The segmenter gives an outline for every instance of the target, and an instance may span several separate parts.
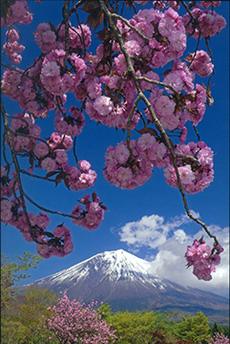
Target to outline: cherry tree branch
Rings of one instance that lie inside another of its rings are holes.
[[[150,79],[146,77],[140,77],[136,76],[137,80],[141,81],[145,81],[149,83],[152,83],[159,86],[163,86],[166,90],[169,89],[173,91],[175,95],[179,98],[180,95],[179,92],[170,85],[166,84],[163,82],[158,81],[156,80]]]
[[[139,100],[142,99],[146,105],[149,111],[153,121],[156,127],[160,133],[163,138],[165,143],[171,154],[174,168],[176,173],[178,187],[181,194],[185,210],[189,218],[196,222],[198,224],[202,226],[205,231],[209,236],[215,240],[216,244],[218,244],[217,238],[211,234],[206,225],[206,224],[201,221],[193,215],[189,209],[186,197],[181,182],[180,176],[177,165],[177,157],[170,142],[169,138],[164,129],[162,125],[156,116],[154,112],[153,108],[151,104],[143,92],[140,85],[139,79],[136,74],[136,73],[132,64],[131,58],[126,49],[122,36],[113,19],[113,15],[108,9],[103,0],[97,0],[100,4],[101,8],[108,20],[109,25],[115,36],[119,44],[121,50],[125,58],[127,65],[127,70],[130,75],[132,75],[133,80],[137,89],[138,95],[137,99]],[[166,86],[169,88],[169,85]],[[135,109],[135,107],[132,108]]]
[[[45,181],[55,182],[55,180],[53,179],[47,178],[37,175],[30,173],[29,172],[22,169],[21,168],[20,172],[34,178],[46,180]]]
[[[206,46],[209,52],[212,64],[214,65],[214,62],[212,52],[209,46],[208,42],[208,38],[206,36],[205,40]],[[213,67],[213,70],[208,80],[207,88],[209,88],[210,84],[210,82],[215,73],[215,69]]]
[[[195,18],[190,10],[185,2],[186,1],[180,1],[180,2],[183,6],[187,12],[190,16],[193,21],[196,22],[196,18]]]
[[[23,189],[23,187],[21,179],[21,173],[22,173],[38,178],[48,180],[42,177],[30,174],[27,172],[23,170],[21,170],[17,157],[17,155],[13,146],[13,142],[11,137],[10,134],[11,130],[9,126],[9,123],[7,118],[8,116],[4,108],[2,101],[1,102],[1,112],[3,116],[4,128],[4,133],[5,137],[10,149],[13,161],[15,167],[16,177],[16,182],[14,183],[18,183],[18,187],[23,211],[25,215],[26,219],[28,225],[30,230],[30,234],[32,235],[33,239],[36,243],[41,243],[36,238],[34,234],[33,226],[31,224],[27,210],[25,198],[38,208],[46,212],[48,212],[52,214],[56,214],[65,217],[73,218],[77,220],[79,220],[83,218],[81,216],[77,217],[73,215],[66,214],[58,211],[53,211],[39,205],[28,196]],[[16,198],[19,200],[19,198],[18,195],[17,197],[15,191],[14,193]],[[49,181],[54,181],[55,183],[55,180],[49,179]]]
[[[132,149],[130,145],[130,139],[131,131],[130,129],[132,117],[134,113],[134,112],[136,109],[140,100],[141,100],[141,97],[139,97],[139,94],[135,101],[129,116],[127,124],[127,136],[126,140],[127,142],[127,146],[130,152],[130,157],[132,160],[133,153]]]
[[[64,66],[66,62],[69,54],[69,0],[64,0],[63,13],[65,28],[65,57]]]
[[[14,165],[15,166],[16,178],[18,185],[19,192],[22,205],[23,212],[24,212],[27,223],[29,227],[30,233],[32,236],[34,241],[37,242],[32,227],[28,214],[24,197],[24,193],[20,174],[20,168],[15,150],[14,149],[12,139],[10,135],[10,130],[6,112],[3,105],[1,100],[1,112],[3,116],[3,120],[4,124],[6,139],[11,151],[11,153]]]
[[[57,211],[55,211],[48,209],[45,207],[41,206],[30,198],[23,190],[23,194],[24,196],[28,201],[39,209],[49,213],[59,215],[65,217],[73,218],[79,220],[83,218],[81,216],[77,217],[73,215],[71,215]]]
[[[149,41],[149,38],[148,38],[141,33],[138,29],[131,24],[130,24],[128,20],[121,16],[115,13],[114,14],[113,12],[112,17],[118,19],[122,21],[130,28],[140,36],[145,42],[146,43],[150,42]]]

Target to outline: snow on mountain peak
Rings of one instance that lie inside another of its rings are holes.
[[[122,272],[120,271],[136,272],[144,274],[149,274],[150,268],[151,267],[150,263],[131,254],[121,249],[120,250],[112,251],[108,251],[104,252],[104,254],[103,261],[108,263],[109,265],[110,263],[110,271],[115,272],[113,271]]]
[[[107,278],[108,279],[114,282],[123,279],[133,280],[137,278],[142,280],[142,281],[151,279],[158,280],[151,272],[151,265],[150,263],[127,252],[122,249],[111,251],[106,251],[102,253],[97,254],[90,258],[67,269],[61,271],[45,278],[47,280],[51,283],[64,282],[68,282],[73,281],[74,284],[78,284],[80,280],[85,280],[93,271],[98,279],[99,277],[101,281]],[[44,278],[36,282],[42,282],[43,284]],[[97,274],[100,270],[100,276]]]

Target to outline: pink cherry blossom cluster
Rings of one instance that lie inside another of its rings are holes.
[[[190,66],[191,70],[192,70],[202,77],[205,77],[211,74],[213,70],[214,66],[210,61],[211,61],[211,59],[210,57],[205,51],[201,50],[199,51],[197,51],[195,55],[195,57],[193,53],[191,56],[193,58],[192,62]]]
[[[19,37],[19,36],[16,30],[11,28],[6,32],[7,39],[6,43],[3,45],[3,49],[5,53],[5,54],[9,55],[9,59],[11,63],[15,64],[19,64],[21,62],[22,58],[23,57],[19,54],[17,53],[24,51],[25,47],[22,45],[18,43]]]
[[[28,213],[28,218],[27,219],[25,214],[23,210],[19,210],[22,206],[21,200],[13,198],[9,203],[4,202],[5,208],[6,213],[6,206],[10,217],[6,222],[15,227],[20,231],[24,239],[29,242],[32,242],[37,240],[41,242],[45,239],[44,234],[45,229],[49,224],[50,221],[46,213],[39,213],[39,216],[32,213]],[[28,219],[30,222],[33,229],[33,232],[32,232],[28,223]]]
[[[1,220],[3,223],[7,223],[17,228],[21,232],[24,239],[29,242],[36,242],[37,251],[42,257],[47,258],[54,256],[62,257],[72,252],[73,246],[72,240],[70,235],[70,231],[66,226],[62,225],[57,226],[52,233],[46,230],[50,222],[49,218],[46,213],[40,213],[38,216],[32,213],[28,213],[28,219],[22,209],[22,203],[20,199],[15,197],[10,200],[11,197],[15,195],[18,190],[18,185],[15,171],[11,173],[13,177],[11,178],[7,175],[7,168],[1,167]],[[79,201],[85,205],[85,210],[80,206],[74,207],[72,214],[74,224],[83,226],[83,228],[91,230],[96,229],[100,224],[103,219],[104,211],[108,209],[104,206],[95,193],[92,196],[93,202],[90,201],[90,195],[85,195],[83,200]],[[84,189],[91,186],[89,181],[90,179],[91,183],[95,182],[96,177],[90,169],[90,164],[84,160],[79,162],[80,172],[77,169],[78,175],[77,181],[78,185],[78,189]],[[87,179],[87,172],[91,176]],[[68,170],[67,165],[65,165],[66,170]]]
[[[86,76],[83,85],[81,85],[80,94],[81,98],[76,93],[76,98],[78,99],[88,98],[85,108],[86,108],[86,112],[90,118],[110,127],[115,127],[121,129],[126,129],[130,113],[135,97],[135,86],[133,81],[126,81],[122,82],[120,92],[117,91],[120,78],[116,64],[113,65],[114,71],[113,76],[103,75],[97,78],[94,75],[100,74],[100,70],[105,74],[109,74],[108,66],[102,66],[103,52],[103,43],[97,47],[97,54],[88,67]],[[130,126],[131,130],[135,128],[139,121],[140,115],[135,111],[132,117]],[[107,51],[105,55],[109,55],[109,51]],[[124,60],[124,68],[127,68]],[[104,91],[107,90],[107,93]]]
[[[56,49],[50,52],[45,58],[42,64],[40,79],[46,90],[56,96],[62,96],[67,93],[71,91],[77,87],[85,75],[86,65],[83,59],[80,58],[77,54],[73,54],[69,55],[67,59],[70,63],[70,68],[65,73],[66,67],[64,63],[65,59],[65,51]],[[72,68],[73,73],[70,72]]]
[[[48,53],[53,50],[57,48],[56,36],[55,32],[51,29],[51,26],[47,23],[40,23],[37,28],[37,29],[34,34],[35,34],[35,39],[37,44],[42,51],[44,53]]]
[[[35,147],[34,151],[35,155],[38,159],[38,167],[42,167],[45,171],[51,172],[57,169],[65,166],[68,161],[68,157],[66,151],[71,150],[72,146],[72,138],[67,135],[60,135],[54,132],[46,142],[39,142]]]
[[[79,202],[85,206],[85,210],[83,210],[82,206],[78,205],[74,207],[71,215],[74,216],[71,221],[76,225],[80,225],[85,229],[93,230],[98,228],[100,224],[104,217],[104,210],[108,209],[105,207],[97,196],[95,192],[93,192],[92,197],[92,201],[90,201],[90,195],[86,194],[83,199],[82,198]]]
[[[27,3],[25,0],[21,0],[19,1],[15,1],[10,7],[10,15],[4,19],[5,18],[1,18],[1,26],[5,27],[14,25],[15,23],[22,24],[29,24],[31,23],[33,19],[33,15],[30,13],[29,12],[29,6],[28,8]]]
[[[87,160],[82,160],[78,162],[78,168],[74,166],[70,166],[67,164],[68,160],[68,156],[66,152],[72,148],[72,140],[71,136],[65,135],[61,135],[61,136],[57,133],[53,133],[47,142],[39,142],[36,146],[34,152],[38,160],[37,167],[41,167],[48,172],[47,177],[57,174],[56,181],[56,185],[63,179],[67,187],[74,191],[84,190],[89,188],[93,186],[96,180],[97,176],[96,172],[91,169],[91,165]]]
[[[100,344],[115,343],[115,331],[112,331],[106,321],[101,319],[101,315],[95,309],[99,303],[92,301],[87,306],[75,300],[70,301],[65,291],[62,297],[58,299],[56,306],[48,307],[47,310],[51,312],[50,318],[47,321],[47,325],[44,326],[53,332],[54,332],[56,338],[62,343],[70,344],[74,342],[89,344]]]
[[[49,232],[49,238],[48,240],[44,238],[44,234],[41,239],[40,237],[41,243],[37,243],[36,246],[37,251],[41,257],[45,258],[49,258],[53,256],[62,257],[63,257],[72,252],[73,248],[72,238],[71,237],[70,233],[70,229],[62,224],[54,228],[53,234]],[[47,234],[47,232],[44,233]]]
[[[72,140],[71,136],[65,135],[61,135],[61,136],[57,133],[52,133],[51,137],[49,138],[47,142],[40,142],[35,146],[34,153],[35,157],[38,159],[36,167],[41,167],[48,172],[47,178],[56,174],[57,175],[55,180],[57,184],[63,180],[64,180],[66,186],[74,191],[84,190],[89,188],[93,186],[97,178],[96,172],[91,169],[91,165],[87,160],[82,160],[78,162],[78,168],[74,166],[70,166],[67,164],[68,160],[68,156],[66,152],[72,148]]]
[[[180,16],[176,11],[170,8],[164,12],[154,9],[146,10],[140,10],[129,22],[150,41],[148,45],[144,44],[144,40],[135,32],[130,30],[126,27],[127,31],[128,41],[133,40],[137,41],[140,47],[138,53],[138,57],[143,58],[148,60],[150,67],[156,68],[165,66],[168,62],[180,57],[184,53],[187,42],[184,25]],[[143,49],[140,48],[144,45]]]
[[[153,166],[164,167],[170,161],[167,157],[168,151],[163,143],[156,140],[154,136],[147,133],[141,136],[137,141],[131,139],[130,145],[132,152],[132,156],[126,142],[120,142],[117,146],[108,148],[106,154],[106,159],[104,173],[105,179],[114,185],[122,189],[133,189],[144,184],[147,180],[151,178]]]
[[[130,159],[130,152],[127,147],[127,143],[123,142],[119,143],[116,147],[108,147],[106,154],[106,159],[105,163],[104,176],[107,181],[116,186],[122,189],[128,189],[128,190],[136,188],[136,187],[144,184],[147,180],[151,178],[153,165],[149,160],[141,157],[138,151],[137,146],[137,141],[133,140],[130,143],[132,150],[132,156]]]
[[[86,104],[86,111],[90,118],[110,127],[115,127],[119,129],[123,129],[127,128],[127,124],[132,106],[126,102],[122,101],[120,105],[114,106],[110,98],[102,95],[95,99],[95,101],[88,100]],[[135,128],[139,121],[140,116],[136,111],[132,117],[130,126],[131,130]],[[131,84],[129,89],[131,93]]]
[[[71,150],[72,149],[73,141],[71,137],[72,136],[66,135],[59,135],[59,134],[55,132],[54,131],[48,139],[47,142],[52,149],[55,150],[59,149],[63,149],[67,151]]]
[[[14,71],[15,70],[11,70],[7,69],[3,74],[3,77],[1,90],[5,95],[6,96],[13,100],[17,101],[19,99],[20,89],[21,78],[21,74],[24,71],[19,69],[20,72]]]
[[[177,92],[181,92],[181,101],[179,105],[176,99],[170,95],[164,93],[163,89],[156,87],[152,90],[149,99],[157,117],[160,121],[165,129],[168,130],[182,129],[187,121],[191,121],[193,125],[197,126],[199,122],[203,119],[206,107],[206,90],[200,84],[196,84],[195,89],[193,81],[195,77],[194,73],[189,70],[185,62],[178,60],[172,63],[172,69],[168,71],[164,79],[164,83],[174,88]],[[145,113],[149,121],[153,121],[148,109],[146,109]],[[166,90],[170,94],[173,92],[169,89]],[[182,91],[188,92],[186,95],[182,94]]]
[[[220,254],[224,249],[218,244],[214,243],[212,251],[209,246],[205,244],[205,242],[202,237],[200,240],[194,240],[193,245],[187,247],[187,251],[185,255],[187,262],[188,267],[193,266],[193,273],[198,279],[202,279],[208,281],[212,279],[211,273],[215,271],[216,267],[220,262]]]
[[[61,116],[66,109],[62,107],[62,113],[60,110],[56,110],[56,116],[54,121],[55,125],[55,128],[59,134],[67,134],[67,135],[75,137],[81,133],[83,128],[85,125],[85,117],[83,113],[79,111],[77,107],[75,106],[71,106],[69,110],[69,112],[73,115],[71,116],[67,116],[65,111],[64,116]]]
[[[176,11],[178,10],[180,6],[179,1],[161,1],[157,0],[159,1],[153,1],[153,5],[155,9],[156,8],[160,10],[162,10],[168,7],[169,6],[175,10]]]
[[[54,97],[51,93],[46,90],[41,82],[38,77],[40,75],[41,67],[41,60],[38,60],[33,67],[30,68],[27,75],[23,75],[24,71],[19,69],[15,70],[8,70],[4,72],[3,76],[3,80],[2,87],[3,93],[11,99],[17,101],[21,109],[30,113],[36,118],[39,117],[43,117],[46,113],[48,111],[55,109]],[[66,98],[65,97],[61,97],[61,101],[65,104]]]
[[[185,104],[184,108],[183,115],[188,118],[189,122],[190,120],[194,126],[197,126],[201,120],[202,120],[205,113],[206,107],[206,102],[207,96],[205,88],[199,84],[196,84],[195,89],[195,90],[190,93],[190,97],[187,98],[189,99],[185,99]]]
[[[97,176],[96,172],[91,169],[91,165],[87,160],[82,160],[78,162],[78,168],[74,166],[70,166],[67,164],[68,160],[68,156],[66,152],[72,148],[72,140],[71,136],[65,135],[61,135],[61,136],[57,133],[52,133],[51,137],[49,138],[47,142],[39,142],[35,147],[34,153],[38,160],[36,167],[41,167],[48,172],[47,177],[57,174],[56,181],[56,185],[63,179],[67,187],[72,189],[74,191],[84,190],[89,188],[93,186],[96,180]]]
[[[214,335],[214,337],[209,339],[209,340],[208,344],[229,344],[230,342],[229,338],[222,333],[221,334],[217,332]],[[200,342],[199,344],[201,344]]]
[[[177,60],[172,62],[172,69],[167,71],[165,74],[163,79],[164,83],[170,86],[175,90],[178,92],[183,91],[188,93],[188,94],[194,90],[194,81],[195,77],[194,73],[190,70],[185,62],[183,62],[179,59]],[[170,94],[174,93],[169,89],[166,90]]]
[[[65,167],[65,171],[68,173],[70,188],[75,191],[84,190],[89,188],[93,186],[95,183],[97,176],[96,172],[93,170],[91,170],[91,165],[88,161],[84,160],[82,160],[78,162],[78,169],[75,167],[71,167],[67,165]]]
[[[2,198],[1,203],[1,222],[6,223],[8,223],[11,219],[13,215],[12,211],[12,207],[11,203],[8,199],[4,198]]]
[[[186,33],[190,34],[192,36],[197,39],[200,37],[211,37],[217,34],[226,26],[226,22],[225,18],[214,11],[209,9],[203,10],[199,8],[199,5],[198,7],[193,9],[191,12],[194,17],[196,20],[197,24],[195,23],[191,24],[190,22],[191,18],[189,14],[188,13],[183,16],[183,22],[186,29]]]
[[[87,25],[81,25],[81,29],[72,27],[70,29],[70,46],[73,52],[67,58],[69,69],[65,63],[66,55],[64,50],[65,46],[64,41],[64,26],[59,26],[57,30],[52,30],[50,25],[43,23],[39,27],[35,34],[36,40],[41,49],[47,54],[45,57],[35,60],[34,65],[30,67],[25,75],[23,70],[16,71],[10,70],[4,71],[2,89],[5,95],[17,101],[22,110],[31,112],[34,116],[38,117],[42,116],[48,111],[55,109],[55,101],[57,96],[61,98],[60,101],[63,105],[66,101],[66,93],[71,92],[78,95],[78,87],[85,74],[86,66],[85,61],[78,54],[83,54],[82,50],[88,48],[91,42],[91,32]]]
[[[40,23],[35,32],[35,38],[36,42],[42,51],[44,53],[48,53],[56,49],[65,49],[65,27],[63,24],[59,24],[55,29],[51,24],[45,23]],[[83,49],[88,49],[91,43],[91,32],[88,26],[84,24],[77,28],[72,26],[69,21],[69,44],[70,50],[77,52],[79,54]]]
[[[221,3],[221,1],[203,1],[202,0],[201,5],[203,8],[207,8],[211,6],[216,7],[218,7]]]
[[[77,52],[77,54],[82,54],[85,49],[88,49],[92,41],[91,34],[91,30],[90,30],[88,25],[82,24],[76,28],[72,26],[70,22],[69,23],[69,42],[70,50],[72,50]],[[65,47],[65,25],[61,24],[57,26],[56,31],[58,35],[58,47],[60,50],[60,46],[63,50]]]
[[[141,10],[128,22],[146,38],[144,39],[120,20],[117,21],[117,25],[120,31],[125,38],[125,46],[127,51],[132,57],[133,64],[138,76],[142,76],[154,80],[159,81],[159,76],[150,69],[155,68],[162,67],[172,60],[181,56],[186,48],[186,40],[185,29],[182,22],[182,18],[171,8],[163,12],[153,9],[147,10]],[[112,47],[114,52],[119,55],[114,57],[113,71],[110,74],[106,71],[110,68],[102,63],[104,57],[110,54],[109,48],[106,50],[102,43],[97,49],[97,54],[87,71],[87,76],[84,82],[85,88],[83,92],[87,91],[89,99],[86,104],[86,111],[90,118],[109,126],[126,129],[129,115],[134,103],[136,88],[134,81],[127,78],[119,85],[119,80],[124,77],[127,70],[126,60],[118,44],[114,42]],[[132,117],[130,129],[134,129],[139,121],[139,114],[135,111]],[[143,90],[152,90],[153,84],[142,81]],[[149,66],[147,71],[140,66],[139,60],[143,60],[143,66]],[[99,73],[99,78],[94,77]]]
[[[11,198],[9,197],[13,196],[13,194],[17,192],[18,188],[18,185],[16,177],[16,172],[14,171],[10,172],[12,177],[9,176],[9,169],[8,171],[5,167],[1,166],[1,199],[2,199],[5,197]]]
[[[73,248],[72,240],[70,234],[70,230],[66,226],[62,225],[57,226],[52,233],[47,231],[45,228],[49,226],[50,220],[46,213],[39,213],[39,216],[32,213],[28,213],[28,220],[23,210],[20,210],[22,204],[19,198],[13,198],[11,201],[4,197],[1,200],[1,220],[3,223],[7,223],[17,228],[21,232],[23,237],[26,241],[31,242],[35,241],[37,243],[36,245],[37,253],[44,258],[48,258],[54,255],[59,257],[63,257],[68,254],[72,252]],[[27,224],[29,219],[30,224],[31,225]]]
[[[193,194],[204,190],[204,188],[208,187],[213,180],[213,153],[209,147],[202,141],[198,141],[198,143],[191,142],[186,145],[183,143],[178,144],[175,150],[175,154],[186,156],[196,157],[197,161],[193,163],[189,159],[183,158],[178,158],[177,161],[178,170],[182,186],[187,194]],[[174,167],[171,162],[165,170],[165,178],[167,183],[172,186],[178,188],[178,184],[176,172]]]
[[[19,113],[15,115],[14,115],[11,122],[11,127],[12,129],[11,136],[13,143],[15,151],[20,152],[22,152],[28,150],[28,151],[32,150],[34,146],[40,137],[41,129],[39,126],[34,124],[35,122],[33,116],[27,113]]]

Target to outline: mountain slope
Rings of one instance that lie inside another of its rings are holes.
[[[182,286],[165,279],[154,276],[151,272],[151,264],[123,250],[117,250],[98,254],[78,264],[47,277],[32,283],[38,286],[45,286],[56,291],[68,289],[68,294],[71,299],[75,298],[82,302],[88,302],[93,299],[99,302],[108,302],[112,307],[112,311],[123,310],[133,311],[137,309],[142,310],[175,310],[180,311],[184,314],[193,314],[201,310],[207,315],[218,315],[223,318],[228,317],[228,299],[222,297],[212,293],[205,292],[201,290]]]

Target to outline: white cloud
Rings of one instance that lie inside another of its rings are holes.
[[[186,215],[182,215],[174,218],[169,222],[164,223],[164,217],[154,214],[150,216],[144,216],[138,221],[128,223],[119,229],[118,233],[121,241],[126,243],[133,248],[137,248],[142,246],[146,246],[152,248],[156,248],[165,243],[170,231],[178,227],[191,221]]]
[[[119,229],[120,240],[127,243],[130,249],[135,252],[142,247],[151,248],[154,252],[151,260],[153,273],[159,276],[181,284],[213,292],[222,295],[227,295],[229,291],[229,227],[222,228],[216,225],[212,225],[208,227],[209,231],[218,238],[220,244],[224,247],[224,251],[221,255],[221,262],[216,268],[216,272],[212,274],[213,277],[211,281],[207,282],[197,279],[192,272],[192,267],[186,269],[186,261],[184,257],[188,245],[192,245],[194,239],[200,239],[202,235],[207,243],[211,248],[214,242],[202,229],[193,235],[188,235],[185,230],[178,227],[185,227],[190,221],[186,215],[174,218],[166,223],[164,217],[157,215],[143,216],[139,221],[128,223]],[[155,255],[157,247],[157,254]]]

